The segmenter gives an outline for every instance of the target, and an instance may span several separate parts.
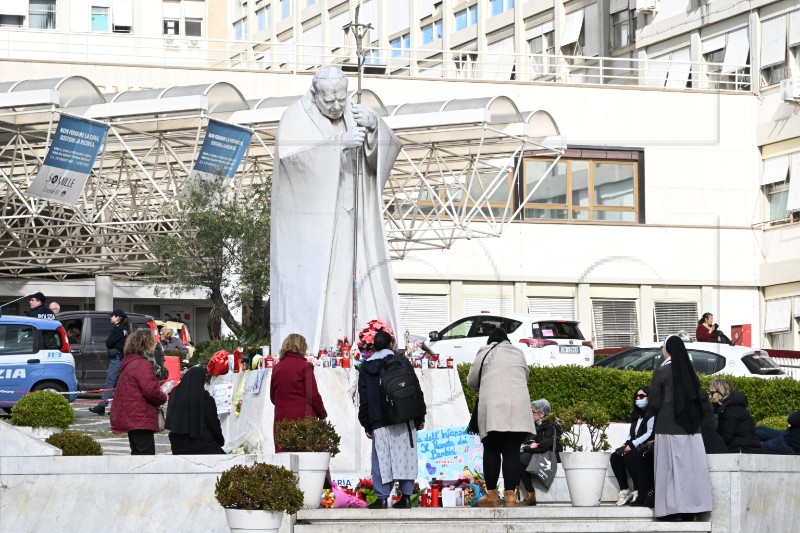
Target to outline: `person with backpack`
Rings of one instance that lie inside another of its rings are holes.
[[[487,494],[478,501],[478,507],[500,507],[498,481],[502,464],[505,507],[517,507],[516,489],[521,479],[520,449],[527,436],[537,432],[530,410],[531,401],[528,386],[529,369],[523,352],[511,344],[505,330],[496,327],[489,334],[487,344],[479,349],[467,377],[467,384],[474,392],[479,392],[478,413],[478,431],[484,447],[483,460]]]
[[[372,440],[372,482],[377,499],[369,505],[369,509],[385,509],[395,480],[399,482],[402,496],[394,508],[411,508],[411,497],[417,472],[418,463],[417,459],[416,432],[424,427],[426,408],[419,381],[410,362],[404,357],[395,354],[392,349],[395,340],[385,330],[379,330],[374,337],[375,352],[362,366],[359,375],[358,389],[360,401],[358,416],[368,438]]]

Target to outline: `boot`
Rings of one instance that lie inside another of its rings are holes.
[[[411,498],[410,495],[402,495],[401,497],[395,505],[393,505],[393,508],[408,509],[412,508]]]
[[[478,507],[499,507],[500,503],[499,492],[497,488],[493,490],[487,490],[487,494],[482,497],[478,500]]]
[[[527,492],[526,496],[524,500],[524,504],[528,506],[536,506],[537,502],[536,501],[536,497],[535,490],[530,490],[532,491]]]
[[[387,500],[384,498],[377,498],[375,501],[367,506],[370,509],[387,509]]]
[[[99,404],[89,408],[88,411],[89,411],[96,414],[102,417],[105,413],[105,407]]]
[[[517,507],[518,503],[515,492],[514,490],[505,490],[504,495],[505,507]]]

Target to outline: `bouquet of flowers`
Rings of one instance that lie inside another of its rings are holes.
[[[372,480],[369,478],[363,478],[365,479],[360,479],[358,483],[355,488],[356,495],[360,498],[365,501],[369,504],[373,503],[377,498],[374,492],[374,488]]]
[[[375,334],[380,331],[384,331],[390,335],[394,340],[396,338],[393,331],[384,320],[378,319],[370,320],[367,326],[359,332],[359,341],[356,345],[363,356],[367,360],[375,351],[374,340]]]

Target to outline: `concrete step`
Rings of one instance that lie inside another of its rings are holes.
[[[575,533],[701,532],[706,533],[711,531],[711,522],[663,522],[654,520],[652,510],[645,508],[606,506],[583,508],[555,504],[533,507],[482,509],[469,507],[447,508],[416,508],[408,510],[328,509],[300,510],[294,529],[295,533],[323,532],[328,533],[352,533],[356,527],[371,531],[387,531],[409,533]]]

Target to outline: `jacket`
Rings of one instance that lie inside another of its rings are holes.
[[[536,427],[537,430],[536,434],[529,434],[523,442],[520,451],[523,453],[543,453],[547,451],[553,450],[553,444],[555,439],[556,446],[555,450],[558,456],[564,449],[560,441],[562,431],[559,426],[546,418],[541,421],[540,425]],[[537,443],[537,447],[531,449],[531,443]]]
[[[376,429],[392,425],[384,418],[380,388],[380,372],[385,358],[394,354],[389,348],[374,353],[361,367],[358,382],[359,402],[358,416],[359,422],[366,432],[371,433]],[[420,428],[424,422],[424,417],[414,421],[416,428]],[[411,363],[404,357],[400,358],[411,367]]]
[[[181,340],[174,336],[167,342],[162,340],[161,343],[164,351],[171,350],[175,351],[179,351],[186,355],[188,354],[189,350],[182,342]]]
[[[696,331],[696,336],[697,342],[713,342],[709,331],[706,326],[702,324],[698,324]]]
[[[123,433],[133,430],[149,430],[155,432],[159,432],[158,419],[158,407],[164,404],[167,400],[167,395],[160,390],[153,366],[144,356],[137,354],[128,354],[122,360],[120,373],[111,409],[110,419],[112,432],[116,434]]]
[[[204,397],[204,414],[205,430],[202,438],[193,438],[187,434],[181,434],[170,431],[169,438],[173,455],[214,454],[226,453],[220,448],[224,445],[225,441],[221,426],[217,413],[216,403],[206,390]]]
[[[648,428],[649,423],[653,416],[651,409],[645,409],[643,413],[631,422],[628,439],[623,446],[628,445],[635,449],[638,449],[645,445],[649,441],[654,440],[654,428]]]
[[[508,432],[536,433],[535,425],[530,410],[530,397],[528,389],[529,370],[523,352],[506,341],[480,347],[467,377],[467,384],[474,391],[479,392],[478,413],[478,424],[481,440],[491,431]],[[479,381],[480,367],[485,358],[483,371]]]
[[[322,398],[319,392],[314,374],[314,367],[303,355],[292,353],[286,353],[273,369],[270,384],[270,398],[275,407],[274,414],[274,421],[302,419],[308,417],[327,418],[327,413]]]
[[[717,430],[728,448],[728,453],[757,453],[761,446],[760,441],[755,432],[755,423],[747,408],[748,401],[745,395],[738,391],[733,391],[731,395],[717,406]]]
[[[800,410],[796,410],[789,415],[787,420],[789,424],[789,428],[786,429],[784,433],[784,437],[787,444],[794,449],[795,453],[800,453]]]
[[[673,379],[671,363],[660,365],[655,371],[651,382],[648,406],[655,415],[656,419],[655,434],[685,435],[689,433],[676,422],[675,416],[673,392]],[[701,388],[698,392],[702,400],[706,399],[707,395]],[[700,433],[700,423],[691,434]]]
[[[113,326],[111,331],[106,340],[106,345],[110,357],[122,357],[123,353],[124,345],[127,339],[128,331],[124,320]]]
[[[40,305],[25,312],[25,315],[29,317],[43,319],[50,319],[55,320],[55,314],[48,307],[44,305]]]
[[[703,402],[703,412],[704,416],[701,426],[701,432],[706,454],[711,454],[728,453],[728,449],[726,444],[720,435],[717,431],[717,422],[713,407],[710,401]]]

